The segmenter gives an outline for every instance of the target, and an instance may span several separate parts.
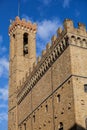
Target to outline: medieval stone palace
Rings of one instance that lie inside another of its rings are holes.
[[[72,20],[68,19],[64,21],[63,29],[59,28],[57,31],[57,36],[53,36],[50,43],[47,44],[46,49],[42,51],[42,55],[36,59],[36,39],[37,25],[27,21],[23,19],[22,20],[18,17],[11,23],[9,28],[10,44],[10,64],[9,87],[9,99],[8,122],[8,130],[87,130],[87,34],[86,29],[84,24],[80,23],[78,24],[78,28],[74,28]]]

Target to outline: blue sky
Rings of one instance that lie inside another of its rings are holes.
[[[46,44],[50,41],[52,35],[57,33],[56,32],[56,31],[59,26],[62,26],[64,19],[67,18],[72,19],[74,22],[75,27],[77,27],[77,23],[80,22],[84,23],[87,27],[87,0],[20,0],[20,18],[26,18],[26,20],[30,20],[33,22],[37,22],[38,26],[37,37],[36,39],[37,43],[37,56],[40,55],[42,50],[45,49]],[[7,125],[8,119],[7,115],[8,109],[8,80],[9,62],[9,43],[8,28],[10,23],[10,19],[14,20],[18,13],[18,0],[7,0],[9,1],[4,0],[0,0],[0,130],[7,130]]]

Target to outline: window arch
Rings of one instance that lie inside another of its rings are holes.
[[[23,36],[23,49],[24,57],[27,53],[28,55],[28,33],[24,33]]]

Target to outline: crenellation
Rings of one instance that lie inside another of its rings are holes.
[[[54,36],[52,36],[51,40],[52,44],[54,44],[57,38],[55,34]]]
[[[51,44],[49,43],[47,43],[46,48],[46,50],[49,50],[51,46]]]
[[[79,22],[78,25],[78,29],[83,30],[81,31],[86,32],[86,26],[82,23]]]
[[[65,19],[64,22],[64,28],[67,32],[72,31],[73,31],[74,27],[73,25],[73,21],[69,19]]]
[[[18,17],[16,17],[15,21],[12,22],[10,27],[9,28],[9,34],[12,35],[12,34],[17,28],[30,31],[31,32],[32,32],[36,33],[37,27],[38,26],[34,23],[33,25],[31,22],[28,22],[24,19],[20,20],[20,18]]]
[[[42,57],[46,54],[46,50],[42,50]]]
[[[61,35],[63,30],[61,29],[63,28],[58,28],[57,33],[57,37],[61,37],[59,36]]]
[[[39,56],[38,55],[37,62],[38,64],[41,60],[41,57]]]

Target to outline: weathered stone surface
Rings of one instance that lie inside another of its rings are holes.
[[[67,18],[64,22],[64,30],[58,29],[57,33],[57,37],[53,36],[51,40],[53,44],[48,43],[45,51],[42,51],[42,57],[38,57],[36,61],[36,40],[35,42],[36,36],[36,24],[32,24],[31,22],[26,22],[25,20],[21,20],[17,17],[10,27],[9,29],[10,39],[10,65],[9,88],[9,105],[8,120],[9,118],[8,125],[8,130],[40,130],[38,129],[45,130],[62,130],[62,126],[64,130],[72,130],[86,129],[85,121],[87,117],[87,92],[84,91],[84,84],[87,84],[87,35],[85,26],[79,22],[77,30],[74,26],[72,21]],[[26,46],[28,49],[28,53],[24,54],[23,50],[26,42],[27,45],[27,37],[25,41],[23,38],[24,33],[28,33],[28,46]],[[75,126],[78,124],[78,127]]]

